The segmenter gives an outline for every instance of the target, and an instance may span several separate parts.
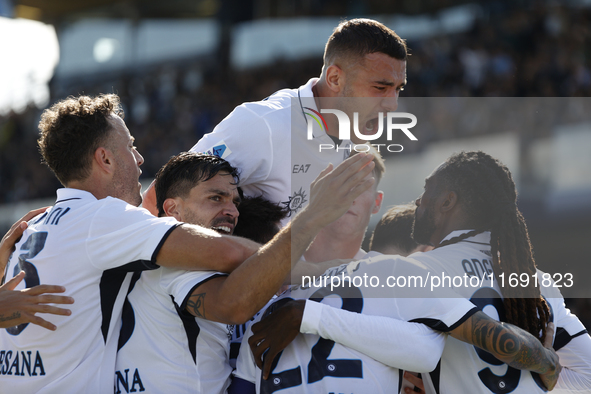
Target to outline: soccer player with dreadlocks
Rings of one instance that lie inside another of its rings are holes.
[[[474,287],[453,285],[455,291],[494,318],[516,325],[544,343],[547,323],[553,322],[556,328],[556,335],[553,346],[563,367],[555,387],[557,392],[591,392],[591,339],[580,321],[566,309],[560,292],[554,287],[524,287],[519,288],[501,287],[498,282],[498,275],[519,274],[540,275],[535,266],[526,225],[517,207],[515,185],[508,169],[498,161],[483,152],[463,152],[451,157],[431,174],[426,180],[424,193],[417,199],[413,235],[417,243],[433,245],[434,250],[410,255],[408,259],[442,277],[477,278],[483,286]],[[500,329],[491,324],[469,319],[450,331],[440,361],[434,371],[423,375],[426,393],[541,393],[546,391],[537,374],[511,367],[489,354],[457,339],[472,338],[476,346],[491,345],[491,350],[501,354],[511,349],[511,339],[500,334]],[[336,308],[327,309],[323,305],[319,313],[316,302],[307,300],[302,312],[290,307],[293,312],[273,313],[270,317],[285,336],[295,320],[301,333],[314,334],[352,348],[394,368],[399,360],[388,356],[376,358],[385,348],[392,355],[397,344],[395,319],[386,319],[368,314],[346,314]],[[274,342],[272,336],[266,336],[262,342],[272,355],[286,345]],[[375,340],[351,342],[351,327],[355,327],[355,333],[372,333]],[[261,343],[260,333],[254,347]],[[453,286],[450,282],[444,282],[447,287]],[[398,303],[405,303],[405,299],[398,299]]]
[[[553,344],[564,367],[556,388],[588,391],[590,383],[591,340],[581,322],[565,308],[563,299],[557,288],[541,286],[542,276],[537,271],[526,224],[518,208],[515,184],[507,167],[486,153],[479,152],[461,152],[450,157],[426,179],[424,192],[417,200],[413,236],[418,243],[434,245],[436,249],[417,258],[435,271],[445,272],[450,276],[475,276],[484,281],[483,287],[456,287],[457,291],[482,309],[494,310],[500,320],[516,325],[544,341],[548,322],[554,321],[558,337]],[[437,392],[529,393],[542,392],[537,375],[512,368],[462,342],[449,338],[444,349],[440,365],[430,376]],[[531,279],[528,286],[509,286],[507,281],[499,281],[500,274],[526,275]],[[539,275],[536,287],[532,276]],[[574,359],[579,366],[573,370]]]

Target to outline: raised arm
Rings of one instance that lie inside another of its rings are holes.
[[[260,244],[241,237],[222,235],[212,230],[197,225],[183,224],[174,229],[165,240],[156,257],[156,263],[161,266],[189,270],[210,270],[228,273],[232,271],[259,249]]]
[[[474,345],[490,353],[498,359],[517,369],[525,369],[539,373],[548,390],[552,390],[557,381],[561,368],[558,356],[551,346],[554,329],[553,323],[549,323],[546,337],[547,339],[544,345],[536,338],[527,332],[513,325],[496,321],[482,312],[477,312],[469,318],[461,325],[450,332],[451,336],[457,339]]]
[[[320,276],[327,270],[330,268],[350,263],[354,259],[336,259],[318,263],[300,260],[293,268],[289,276],[285,278],[284,284],[302,284],[303,277]]]
[[[290,270],[292,262],[296,263],[320,229],[338,218],[348,210],[353,200],[373,184],[373,178],[364,179],[373,169],[372,157],[367,155],[357,155],[345,161],[333,170],[331,166],[324,170],[312,184],[309,204],[285,227],[268,243],[262,247],[251,257],[227,277],[213,279],[199,286],[192,294],[187,304],[187,310],[194,315],[225,323],[240,324],[251,318],[272,296],[279,288]]]
[[[300,333],[318,335],[360,352],[391,367],[426,372],[432,371],[439,360],[445,344],[445,335],[435,331],[420,323],[412,323],[388,317],[358,314],[309,300],[292,300],[251,327],[253,334],[248,340],[256,362],[266,379],[270,373],[274,358]],[[377,342],[374,338],[382,338]]]

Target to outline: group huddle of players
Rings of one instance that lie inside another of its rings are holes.
[[[71,392],[326,393],[422,392],[433,393],[535,393],[551,388],[564,392],[591,391],[591,339],[580,321],[567,310],[559,292],[552,287],[501,288],[495,276],[505,273],[538,275],[525,223],[517,207],[515,185],[508,168],[485,152],[464,152],[452,155],[426,178],[424,192],[413,205],[390,208],[374,231],[369,254],[360,249],[371,215],[379,211],[384,194],[378,188],[386,170],[382,157],[368,145],[365,154],[350,148],[364,143],[355,133],[351,141],[338,139],[337,119],[326,116],[326,124],[308,126],[307,110],[318,111],[345,97],[370,98],[354,109],[343,103],[340,111],[354,112],[371,135],[377,113],[396,110],[398,96],[406,82],[406,44],[392,30],[373,20],[358,19],[341,23],[327,42],[321,76],[296,89],[284,89],[259,102],[241,104],[188,152],[174,156],[161,169],[141,201],[139,178],[144,159],[135,148],[116,95],[68,97],[45,111],[41,120],[39,146],[43,159],[63,185],[52,208],[26,216],[27,226],[17,222],[0,244],[0,259],[7,281],[0,290],[0,371],[0,387],[23,392]],[[478,276],[484,286],[437,289],[351,286],[355,277],[423,277],[444,273],[451,276]],[[335,287],[321,279],[346,276],[352,280]],[[336,145],[335,150],[318,150],[324,142]],[[313,283],[298,283],[305,276],[319,279]],[[23,291],[12,290],[24,277]],[[46,321],[34,313],[49,313]],[[71,304],[67,310],[52,304]]]

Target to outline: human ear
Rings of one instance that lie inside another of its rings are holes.
[[[333,64],[326,69],[326,84],[328,88],[332,91],[336,93],[340,92],[343,88],[344,84],[344,73],[342,69],[338,66]]]
[[[451,211],[457,204],[458,200],[457,194],[452,191],[450,191],[446,193],[446,194],[440,209],[443,213]]]
[[[96,163],[101,170],[108,173],[112,173],[114,171],[113,166],[114,161],[112,155],[111,151],[103,147],[98,147],[94,153],[93,158]]]
[[[374,206],[372,210],[372,214],[374,214],[378,213],[381,208],[382,203],[383,199],[383,195],[384,195],[383,191],[377,191],[376,194],[374,204]]]
[[[163,203],[163,209],[166,216],[173,217],[178,221],[182,221],[181,218],[182,218],[181,211],[181,206],[182,204],[174,198],[167,198]]]

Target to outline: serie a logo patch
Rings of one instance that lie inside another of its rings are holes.
[[[226,159],[231,153],[232,152],[224,140],[222,140],[210,149],[204,153],[211,155],[214,155],[221,158],[222,159]]]

